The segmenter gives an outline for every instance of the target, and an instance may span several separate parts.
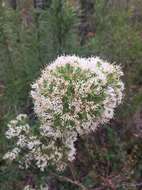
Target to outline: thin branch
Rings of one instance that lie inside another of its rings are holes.
[[[73,167],[72,163],[70,163],[69,166],[73,179],[76,181],[76,174]]]
[[[121,183],[123,184],[116,186],[119,187],[125,186],[130,187],[142,187],[142,182],[140,183],[134,183],[136,184],[128,183]]]
[[[83,184],[78,181],[75,180],[75,181],[69,178],[64,176],[58,175],[52,173],[52,175],[61,181],[65,181],[75,185],[79,187],[83,190],[88,190]]]

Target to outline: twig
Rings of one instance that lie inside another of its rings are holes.
[[[57,178],[61,181],[65,181],[75,185],[79,187],[83,190],[88,190],[83,184],[78,181],[75,180],[75,181],[67,177],[59,175],[53,174],[52,175]]]
[[[129,187],[127,186],[132,187],[142,187],[142,183],[134,183],[136,184],[128,183],[121,183],[123,184],[116,186],[118,187],[125,186]]]
[[[72,163],[70,163],[69,166],[70,170],[74,180],[76,181],[76,175],[74,169],[72,165]]]

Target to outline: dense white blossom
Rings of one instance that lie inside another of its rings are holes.
[[[34,100],[34,105],[35,112],[39,118],[42,124],[42,130],[45,132],[47,128],[49,129],[48,134],[55,129],[59,129],[58,131],[66,129],[64,128],[73,129],[79,134],[87,133],[91,131],[96,129],[98,125],[109,121],[113,117],[114,113],[114,108],[121,103],[122,97],[123,97],[122,93],[125,85],[121,82],[120,78],[123,74],[119,66],[117,65],[109,64],[108,62],[104,61],[97,57],[85,58],[80,58],[76,56],[62,56],[57,58],[54,62],[45,68],[42,73],[40,78],[32,86],[32,90],[31,94]]]
[[[27,116],[23,114],[18,115],[16,119],[11,121],[8,125],[8,130],[6,134],[7,139],[15,138],[16,145],[15,149],[5,154],[4,159],[19,160],[20,166],[25,168],[36,167],[43,171],[50,165],[55,166],[57,170],[64,170],[68,162],[72,162],[75,158],[76,152],[75,144],[78,135],[87,134],[97,129],[101,125],[108,122],[114,115],[114,109],[121,103],[123,96],[124,85],[121,79],[122,73],[121,68],[117,65],[111,64],[97,57],[85,58],[80,58],[76,56],[61,56],[43,70],[41,75],[37,81],[32,86],[31,96],[32,96],[34,103],[34,109],[40,122],[40,126],[37,127],[37,133],[35,134],[27,122]]]

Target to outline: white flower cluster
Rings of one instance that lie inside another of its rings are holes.
[[[13,140],[14,142],[14,148],[6,153],[3,158],[12,161],[17,161],[20,165],[21,168],[37,167],[38,168],[42,171],[43,171],[48,167],[46,166],[52,165],[56,166],[57,170],[62,170],[66,167],[67,161],[71,161],[74,159],[75,155],[74,141],[76,141],[76,134],[70,132],[70,131],[61,135],[60,138],[57,136],[53,135],[53,131],[51,131],[52,135],[46,134],[44,135],[42,128],[38,128],[36,132],[38,134],[34,134],[32,127],[30,127],[27,123],[27,115],[23,114],[19,114],[16,119],[11,121],[8,125],[8,129],[6,133],[6,137]],[[50,133],[50,130],[47,131]]]
[[[96,129],[98,125],[109,121],[113,116],[114,112],[114,108],[121,103],[122,97],[122,92],[124,88],[124,85],[120,78],[123,74],[119,66],[113,65],[106,62],[97,57],[85,58],[81,58],[74,56],[61,56],[56,59],[52,64],[46,67],[43,71],[41,76],[32,87],[33,89],[31,93],[34,100],[34,109],[42,124],[41,129],[42,127],[43,132],[49,134],[49,132],[56,130],[60,133],[55,135],[61,135],[59,134],[66,130],[64,129],[76,131],[80,135],[84,134]]]
[[[121,80],[122,72],[119,66],[110,64],[108,62],[104,61],[97,57],[85,58],[81,58],[74,56],[62,56],[57,58],[54,62],[45,68],[42,73],[40,78],[33,84],[31,94],[34,101],[34,109],[40,121],[40,126],[38,129],[38,134],[34,135],[33,131],[25,121],[27,116],[23,115],[19,115],[15,120],[10,122],[9,129],[6,133],[7,139],[16,138],[16,147],[11,151],[7,153],[4,157],[13,160],[20,156],[22,160],[20,163],[23,163],[26,168],[30,167],[34,165],[44,171],[48,165],[54,165],[58,170],[62,170],[66,167],[67,163],[73,161],[75,158],[76,150],[74,144],[78,137],[76,136],[90,133],[91,131],[95,131],[98,126],[107,122],[113,117],[115,108],[120,104],[123,96],[124,85]]]

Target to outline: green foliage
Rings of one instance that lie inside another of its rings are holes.
[[[58,55],[70,53],[74,53],[76,52],[79,45],[77,41],[77,26],[79,21],[76,15],[76,13],[73,7],[70,7],[67,1],[68,0],[53,0],[49,9],[42,11],[39,17],[39,23],[42,49],[42,52],[48,54],[48,61],[52,59]],[[44,58],[44,55],[41,56]]]
[[[54,0],[49,8],[42,10],[34,10],[23,12],[19,10],[14,10],[5,8],[1,8],[0,25],[0,30],[1,34],[0,41],[1,39],[0,52],[1,56],[0,65],[1,70],[0,74],[5,84],[6,90],[6,97],[5,95],[6,102],[9,107],[19,109],[28,107],[29,101],[29,97],[30,85],[33,80],[38,76],[41,67],[46,64],[52,59],[58,55],[64,53],[70,53],[75,50],[77,46],[76,33],[74,33],[77,22],[76,14],[73,8],[68,5],[66,1]]]
[[[133,20],[134,14],[133,9],[137,9],[137,7],[133,7],[134,5],[130,3],[127,9],[124,7],[120,8],[116,6],[112,6],[114,2],[112,2],[112,5],[108,3],[104,0],[100,1],[96,1],[95,6],[95,11],[93,16],[95,20],[96,30],[95,37],[91,38],[88,42],[88,48],[92,54],[99,55],[104,58],[111,61],[111,62],[115,62],[121,64],[123,68],[124,72],[125,88],[126,86],[125,96],[125,113],[129,114],[132,109],[134,113],[140,106],[142,102],[140,96],[139,99],[139,106],[135,97],[135,96],[139,96],[141,91],[140,88],[142,81],[141,82],[142,66],[142,40],[141,31],[142,25],[138,22]],[[124,105],[121,111],[123,114]],[[136,87],[134,91],[130,89]]]
[[[140,65],[140,64],[142,60],[142,53],[141,55],[142,47],[142,40],[141,36],[140,29],[142,26],[135,24],[137,23],[132,23],[131,19],[132,15],[131,7],[127,9],[122,8],[120,9],[117,7],[110,7],[110,5],[106,3],[107,2],[103,0],[101,1],[96,1],[95,8],[94,18],[96,22],[96,34],[94,38],[90,40],[89,44],[89,48],[93,49],[92,50],[92,53],[94,53],[115,62],[123,64],[124,66],[127,70],[127,72],[137,68],[142,69]],[[133,66],[130,69],[129,66]],[[137,73],[135,74],[138,74],[138,70]],[[140,81],[140,76],[139,79]]]

